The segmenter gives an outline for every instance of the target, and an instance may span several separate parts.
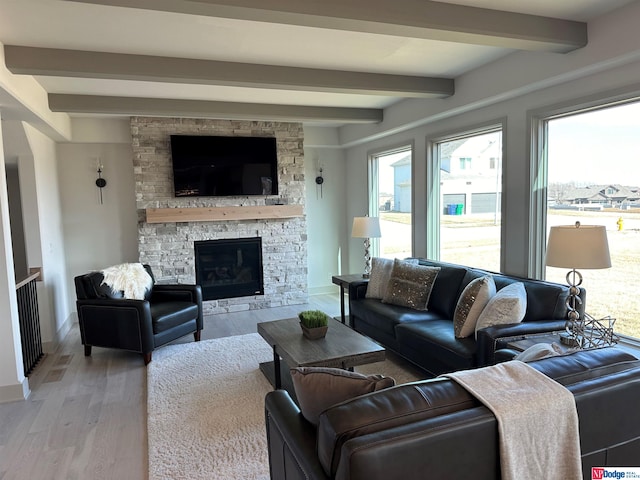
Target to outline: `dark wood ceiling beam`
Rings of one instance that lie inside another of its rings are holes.
[[[561,19],[424,0],[308,0],[304,1],[298,0],[65,0],[72,2],[143,9],[206,16],[314,27],[474,44],[526,50],[547,51],[565,53],[584,46],[587,42],[587,23]]]

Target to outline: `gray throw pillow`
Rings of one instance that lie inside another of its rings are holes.
[[[306,419],[313,424],[317,425],[320,414],[332,406],[358,396],[393,386],[396,382],[393,378],[380,375],[366,375],[337,368],[319,367],[297,367],[290,370],[290,371],[301,412]]]
[[[411,264],[395,259],[388,287],[382,302],[411,308],[418,310],[427,310],[428,303],[435,280],[440,270],[440,267],[435,267]]]

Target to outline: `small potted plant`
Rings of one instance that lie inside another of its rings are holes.
[[[325,336],[328,329],[328,315],[321,311],[317,310],[307,310],[299,313],[298,315],[303,333],[304,336],[309,339],[317,339],[322,338]]]

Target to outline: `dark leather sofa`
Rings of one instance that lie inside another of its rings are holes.
[[[150,265],[143,265],[153,280],[153,286],[144,300],[124,299],[122,292],[115,292],[103,282],[103,274],[97,271],[74,277],[77,299],[76,303],[82,344],[84,345],[85,356],[90,356],[93,346],[109,348],[116,348],[141,353],[146,366],[152,359],[153,349],[189,334],[193,334],[195,341],[200,341],[203,324],[202,292],[200,285],[178,284],[156,284]]]
[[[317,427],[306,421],[286,391],[279,390],[268,393],[265,400],[267,436],[271,476],[271,480],[378,480],[440,478],[451,480],[500,480],[500,469],[497,421],[489,409],[482,405],[454,381],[441,377],[403,385],[360,396],[332,407],[322,413]],[[640,360],[613,347],[599,350],[583,351],[530,363],[535,368],[567,387],[574,395],[578,412],[583,473],[585,479],[590,479],[592,466],[637,466],[640,458],[640,411],[637,407],[640,397]]]
[[[367,282],[353,282],[349,288],[350,323],[353,328],[409,360],[433,375],[488,365],[495,363],[494,352],[506,345],[501,339],[536,333],[564,330],[567,314],[566,302],[569,294],[569,286],[561,284],[501,274],[454,264],[424,259],[418,259],[421,265],[436,266],[441,268],[436,278],[429,301],[427,312],[381,302],[379,299],[366,298]],[[478,332],[477,341],[474,336],[461,339],[455,338],[453,320],[457,301],[465,287],[473,280],[489,274],[493,276],[497,291],[511,283],[523,281],[527,296],[527,306],[525,316],[521,323],[489,327]],[[584,315],[584,302],[577,307],[579,314]],[[580,296],[583,301],[587,298],[585,289],[580,289]]]

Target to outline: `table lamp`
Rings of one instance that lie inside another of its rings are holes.
[[[547,243],[546,262],[547,266],[570,269],[566,276],[566,280],[570,288],[567,301],[568,315],[566,327],[566,334],[561,336],[562,343],[581,348],[585,346],[584,338],[593,334],[586,330],[590,327],[580,315],[576,308],[581,303],[579,287],[582,283],[583,277],[577,269],[602,269],[611,267],[611,262],[606,230],[604,226],[596,225],[581,225],[579,221],[573,225],[551,226]]]
[[[352,238],[364,238],[365,256],[365,269],[363,274],[363,278],[369,278],[371,270],[370,243],[370,238],[377,238],[381,237],[381,233],[379,219],[378,217],[370,217],[367,216],[363,217],[354,217],[352,229]]]

